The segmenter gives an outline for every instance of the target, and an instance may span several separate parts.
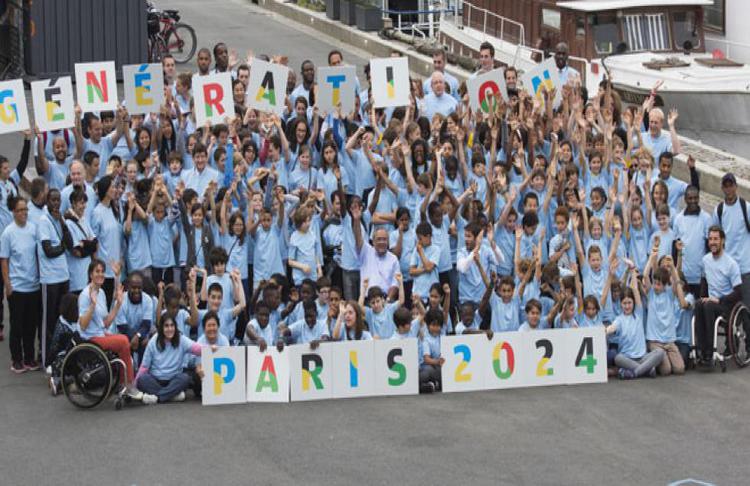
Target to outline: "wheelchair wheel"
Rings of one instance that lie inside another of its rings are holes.
[[[729,347],[735,361],[739,367],[744,367],[750,364],[750,352],[748,348],[750,344],[748,337],[750,334],[750,312],[745,305],[739,304],[734,308],[730,317],[730,322],[731,326],[728,341]]]
[[[106,354],[96,344],[84,343],[77,346],[69,352],[63,363],[61,374],[61,384],[65,395],[71,403],[80,408],[92,408],[98,405],[108,397],[113,383],[112,370]]]

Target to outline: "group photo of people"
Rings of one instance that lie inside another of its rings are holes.
[[[179,72],[172,57],[163,58],[165,104],[158,113],[132,114],[124,102],[114,111],[91,113],[76,107],[74,128],[45,132],[37,128],[24,132],[20,161],[0,156],[0,283],[9,320],[7,335],[11,353],[10,371],[19,374],[40,370],[53,376],[73,337],[114,353],[124,365],[121,381],[129,396],[150,405],[201,396],[201,354],[225,346],[284,347],[295,343],[316,347],[328,341],[417,338],[420,393],[441,391],[441,336],[503,333],[602,326],[607,336],[609,376],[625,380],[685,373],[691,364],[709,371],[716,363],[715,321],[741,303],[750,304],[750,221],[734,175],[728,172],[721,180],[724,201],[708,212],[701,203],[701,176],[692,157],[687,158],[689,180],[677,179],[672,170],[681,149],[678,111],[656,105],[657,85],[641,105],[626,104],[607,79],[592,93],[582,86],[582,76],[568,65],[568,45],[556,45],[554,58],[562,86],[534,97],[514,66],[503,68],[508,96],[495,95],[490,112],[471,110],[466,84],[446,71],[447,54],[439,49],[432,56],[434,72],[425,79],[411,78],[408,106],[375,108],[367,64],[356,86],[354,111],[318,109],[316,66],[310,59],[291,67],[282,115],[249,107],[247,90],[254,57],[241,60],[229,45],[222,43],[197,51],[197,72]],[[192,85],[194,75],[231,72],[234,109],[220,124],[196,126]],[[477,76],[495,69],[493,45],[483,43]],[[341,50],[327,54],[327,66],[347,65]],[[288,65],[287,56],[259,54],[257,59]]]

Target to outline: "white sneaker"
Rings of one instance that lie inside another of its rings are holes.
[[[170,401],[175,402],[184,402],[186,398],[185,392],[183,391],[181,391],[181,392],[174,396]]]
[[[144,393],[143,393],[141,399],[142,403],[147,405],[156,404],[158,401],[158,397],[155,395]]]
[[[129,389],[125,392],[130,398],[136,401],[142,401],[144,394],[140,391],[136,389]]]

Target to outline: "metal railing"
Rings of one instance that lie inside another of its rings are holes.
[[[416,10],[403,11],[399,10],[390,10],[383,8],[383,16],[395,16],[396,18],[393,27],[396,31],[414,38],[418,37],[422,39],[433,38],[436,36],[439,26],[441,16],[447,13],[453,13],[453,9],[438,9]],[[413,21],[409,18],[417,18],[422,20]]]
[[[479,31],[486,35],[490,35],[501,40],[524,46],[527,45],[525,35],[525,28],[522,23],[506,18],[488,10],[474,5],[468,2],[461,2],[461,11],[457,2],[453,7],[454,20],[459,27],[469,27]]]

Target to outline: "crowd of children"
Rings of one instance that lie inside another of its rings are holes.
[[[146,403],[184,400],[186,389],[199,383],[202,346],[310,344],[314,349],[322,341],[418,338],[421,390],[440,390],[441,335],[603,326],[609,339],[611,372],[623,379],[684,372],[691,336],[689,323],[694,304],[701,299],[702,262],[709,228],[716,220],[698,207],[698,175],[690,158],[691,185],[674,178],[672,137],[662,127],[665,116],[650,96],[642,107],[625,107],[609,83],[603,82],[598,92],[588,94],[574,75],[562,89],[562,104],[553,110],[554,91],[535,99],[525,90],[509,88],[509,103],[496,96],[490,114],[470,110],[464,83],[456,89],[439,72],[424,83],[413,79],[409,106],[374,109],[370,89],[360,89],[354,112],[321,112],[316,105],[315,68],[303,62],[299,86],[291,74],[283,117],[249,108],[245,91],[251,64],[237,63],[222,42],[212,49],[198,52],[199,73],[232,72],[235,109],[223,125],[197,127],[192,112],[191,73],[176,74],[172,58],[164,59],[166,102],[160,113],[133,116],[123,106],[115,112],[77,113],[75,128],[52,133],[27,133],[20,163],[11,173],[8,160],[0,157],[0,256],[5,294],[10,308],[12,371],[19,373],[50,364],[58,351],[54,330],[75,328],[82,337],[118,353],[127,364],[127,384]],[[29,182],[22,177],[29,158],[33,156],[39,177]],[[343,54],[332,50],[327,64],[342,65]],[[29,202],[19,195],[19,184],[28,184]],[[673,130],[678,115],[673,110],[667,118]]]

